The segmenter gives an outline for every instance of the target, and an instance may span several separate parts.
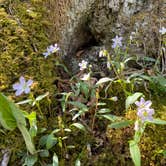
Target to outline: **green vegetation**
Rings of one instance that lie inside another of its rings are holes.
[[[107,76],[99,79],[96,78],[92,70],[92,65],[84,60],[77,65],[81,68],[77,75],[70,77],[67,69],[63,64],[59,54],[59,50],[58,45],[51,45],[57,41],[49,41],[49,29],[53,26],[46,20],[47,11],[44,3],[40,0],[23,1],[17,0],[0,1],[0,52],[0,131],[0,158],[1,162],[9,162],[9,165],[23,165],[28,166],[39,165],[43,166],[86,165],[102,166],[109,165],[125,165],[146,166],[150,165],[155,166],[161,166],[166,164],[166,140],[165,136],[166,132],[166,81],[165,74],[163,70],[163,60],[160,55],[155,59],[146,55],[142,60],[139,56],[131,57],[128,52],[128,46],[125,50],[121,48],[123,44],[123,37],[116,36],[113,40],[112,48],[114,52],[112,56],[107,50],[101,50],[98,55],[101,59],[106,61],[108,70],[113,73],[111,77]],[[166,44],[164,29],[160,29],[159,53],[161,53]],[[131,71],[128,65],[131,61],[139,64],[143,69]],[[133,42],[137,42],[130,37],[127,42],[127,46]]]

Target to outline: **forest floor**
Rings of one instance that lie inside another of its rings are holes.
[[[30,1],[0,1],[0,52],[0,123],[0,165],[5,166],[5,163],[12,166],[18,165],[37,166],[81,166],[131,166],[135,165],[139,166],[141,161],[143,166],[166,166],[166,80],[165,73],[161,72],[161,64],[157,59],[149,58],[149,61],[141,61],[142,66],[141,70],[123,69],[121,61],[113,61],[110,69],[114,76],[107,76],[96,79],[96,74],[91,71],[91,67],[84,64],[78,64],[81,70],[75,75],[71,75],[60,56],[58,52],[58,46],[52,45],[56,42],[49,39],[49,31],[51,24],[47,19],[46,12],[46,8],[41,1]],[[141,98],[147,105],[146,101],[151,102],[152,106],[144,107],[145,112],[142,116],[148,118],[148,111],[154,109],[153,120],[143,121],[138,114],[139,109],[135,103],[141,102]],[[15,118],[14,109],[18,108],[19,115],[25,120],[28,133],[22,133],[19,127],[19,118]],[[27,146],[31,145],[35,147],[35,153],[32,154],[31,147]],[[134,140],[136,145],[133,150],[130,144]],[[138,130],[134,130],[137,121],[140,125]],[[107,55],[105,60],[109,61],[109,53],[104,50]],[[160,42],[164,45],[165,39],[163,35]],[[25,82],[22,87],[21,80],[23,77]],[[13,107],[9,106],[11,101],[15,103]],[[28,145],[24,143],[29,138],[30,141]],[[153,64],[147,68],[145,63]],[[17,95],[15,91],[19,91],[21,94]],[[49,55],[45,58],[46,53],[46,50]],[[125,76],[129,72],[132,74]],[[3,95],[8,96],[5,99]],[[139,150],[141,153],[139,159]],[[6,101],[6,106],[3,101]]]

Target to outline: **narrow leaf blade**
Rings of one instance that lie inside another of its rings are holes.
[[[84,126],[80,123],[74,123],[70,126],[73,126],[81,130],[85,131],[86,130]]]
[[[132,140],[132,141],[129,142],[129,145],[131,157],[135,165],[136,166],[141,166],[141,157],[140,150],[137,143],[136,142]]]
[[[113,123],[108,126],[110,128],[116,128],[114,129],[122,128],[126,127],[133,123],[132,121],[124,120],[126,121],[117,122]]]
[[[112,79],[108,77],[103,77],[105,78],[101,78],[96,84],[96,85],[100,85],[100,84],[113,81]]]
[[[59,164],[58,156],[54,153],[53,160],[53,166],[58,166]]]
[[[166,125],[166,121],[165,120],[157,119],[153,119],[153,120],[148,122],[161,125]]]
[[[126,102],[126,111],[128,109],[130,105],[134,103],[139,97],[143,95],[142,93],[138,92],[137,92],[132,95],[127,97]]]

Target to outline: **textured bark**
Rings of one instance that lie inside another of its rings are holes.
[[[159,40],[159,28],[165,25],[165,17],[166,5],[163,0],[65,0],[64,4],[61,0],[57,0],[55,4],[57,9],[58,3],[62,2],[58,12],[55,11],[56,15],[55,21],[61,24],[55,24],[56,30],[55,36],[59,36],[57,40],[61,45],[63,51],[64,58],[71,69],[75,73],[78,68],[78,62],[82,59],[87,58],[90,62],[94,63],[97,59],[98,53],[101,48],[105,48],[111,51],[112,38],[113,38],[117,35],[123,36],[123,44],[126,45],[131,32],[137,32],[135,37],[138,41],[137,45],[133,44],[131,48],[131,54],[134,54],[142,56],[146,55],[155,56],[158,54]],[[63,13],[61,15],[57,14],[61,12]],[[90,54],[88,54],[88,50],[90,50]]]

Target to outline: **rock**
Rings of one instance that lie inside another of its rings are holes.
[[[78,69],[78,59],[77,54],[81,49],[86,50],[86,57],[91,61],[96,61],[89,59],[96,58],[95,52],[91,54],[91,50],[97,50],[94,48],[98,47],[99,49],[104,47],[110,51],[112,51],[111,44],[112,46],[112,38],[118,35],[123,37],[123,44],[125,48],[128,44],[131,32],[135,32],[134,39],[135,41],[130,45],[131,49],[130,54],[133,55],[149,56],[154,57],[158,56],[159,44],[160,39],[159,36],[159,28],[164,25],[164,17],[166,16],[165,11],[164,0],[102,0],[75,0],[71,1],[66,1],[69,5],[63,9],[64,13],[60,17],[65,20],[64,24],[60,27],[58,32],[59,38],[59,42],[63,51],[63,56],[66,63],[70,70],[75,73]],[[84,55],[83,53],[80,55]]]

